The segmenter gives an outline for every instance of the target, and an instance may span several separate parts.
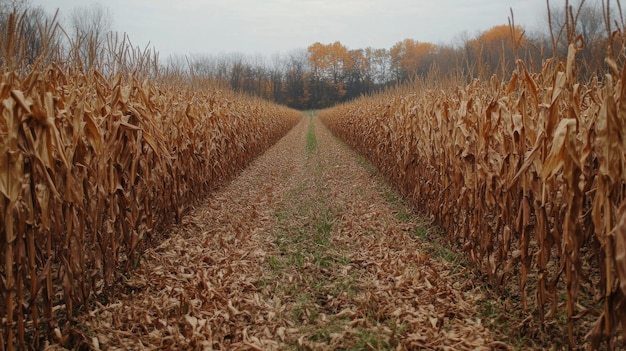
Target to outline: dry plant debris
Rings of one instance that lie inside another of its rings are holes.
[[[372,176],[349,149],[332,137],[316,117],[302,120],[290,133],[256,160],[239,176],[199,205],[174,228],[167,240],[144,254],[138,268],[124,282],[125,288],[107,303],[100,303],[81,318],[74,331],[75,347],[109,350],[211,350],[332,350],[391,349],[476,350],[511,349],[505,343],[497,342],[476,313],[475,300],[480,293],[464,272],[455,272],[449,263],[431,257],[421,249],[416,232],[424,226],[404,205],[393,204],[384,196],[392,190],[378,178]]]
[[[96,300],[107,298],[117,287],[119,280],[133,268],[142,252],[161,240],[160,232],[174,222],[178,222],[189,207],[237,172],[291,129],[302,117],[300,112],[227,90],[223,91],[198,79],[195,85],[147,78],[141,81],[134,76],[118,73],[108,78],[94,69],[87,72],[60,66],[40,67],[35,64],[29,72],[23,74],[3,68],[0,77],[0,239],[0,316],[3,327],[0,331],[0,349],[42,348],[41,340],[53,339],[66,344],[65,328],[70,326],[73,318]]]
[[[619,69],[612,59],[606,59],[609,70],[602,80],[578,81],[575,74],[579,43],[570,44],[567,61],[547,60],[541,72],[531,74],[520,59],[510,81],[474,81],[465,86],[427,82],[414,91],[403,89],[361,99],[320,112],[320,117],[333,133],[367,157],[397,188],[438,225],[445,229],[449,242],[474,262],[497,289],[516,294],[516,307],[528,316],[523,326],[556,335],[567,335],[568,348],[614,349],[622,347],[626,329],[626,234],[625,226],[626,152],[626,67]]]

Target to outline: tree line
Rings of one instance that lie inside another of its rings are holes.
[[[579,46],[578,59],[579,75],[581,79],[589,79],[605,70],[604,59],[607,47],[611,46],[617,63],[623,61],[623,40],[614,36],[610,24],[623,33],[623,20],[620,13],[612,14],[608,3],[588,2],[583,0],[574,6],[568,2],[561,8],[548,4],[545,10],[546,26],[544,31],[529,33],[521,26],[516,24],[512,10],[507,24],[495,26],[473,37],[462,35],[456,44],[440,45],[406,38],[389,48],[350,49],[338,41],[331,43],[312,43],[307,49],[295,50],[282,57],[276,56],[269,61],[262,57],[237,54],[218,56],[202,55],[187,57],[185,62],[179,61],[179,65],[187,64],[195,71],[229,83],[233,89],[254,94],[299,109],[316,109],[326,107],[391,87],[418,80],[427,80],[441,82],[468,83],[475,79],[490,79],[493,75],[502,80],[510,76],[518,60],[522,60],[531,71],[539,72],[545,61],[551,59],[557,61],[566,57],[569,43],[574,43]]]
[[[330,43],[314,43],[305,48],[270,57],[245,55],[237,53],[216,55],[193,54],[158,60],[158,50],[132,46],[127,36],[116,33],[111,28],[110,14],[100,5],[89,8],[76,8],[70,17],[69,24],[60,26],[58,13],[48,14],[42,8],[30,6],[28,0],[1,0],[0,25],[2,45],[0,61],[3,66],[32,65],[38,60],[53,61],[63,57],[86,69],[97,69],[104,73],[125,70],[135,73],[141,71],[154,76],[171,72],[205,81],[216,81],[238,91],[255,95],[298,109],[319,109],[398,85],[413,81],[426,80],[443,82],[449,80],[458,84],[476,79],[507,78],[520,58],[532,70],[539,71],[546,59],[566,57],[569,42],[579,45],[579,75],[584,80],[604,70],[604,50],[611,47],[619,63],[623,58],[622,41],[612,35],[612,30],[618,29],[624,32],[621,11],[614,11],[608,4],[581,0],[575,6],[565,1],[565,6],[553,6],[548,0],[545,11],[546,30],[530,33],[515,23],[512,10],[507,24],[495,26],[473,37],[463,33],[455,44],[435,44],[414,39],[405,39],[388,48],[351,49],[338,41]]]

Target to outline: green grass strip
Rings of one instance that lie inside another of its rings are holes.
[[[317,140],[315,134],[313,123],[312,119],[313,119],[314,114],[315,113],[311,112],[309,118],[309,125],[306,140],[306,149],[308,153],[310,153],[314,151],[317,147]]]

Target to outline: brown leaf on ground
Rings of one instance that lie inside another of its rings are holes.
[[[79,321],[81,328],[88,336],[85,347],[107,350],[212,350],[275,350],[295,348],[330,350],[350,348],[407,350],[412,349],[459,350],[510,349],[507,345],[496,341],[476,315],[475,298],[480,295],[462,272],[456,272],[449,262],[430,258],[421,248],[415,232],[423,224],[406,208],[390,202],[391,188],[361,165],[353,152],[336,139],[313,117],[309,125],[306,118],[276,145],[256,160],[238,177],[185,217],[181,225],[172,229],[168,239],[144,253],[139,268],[129,277],[116,299],[96,306]],[[316,147],[306,150],[307,138],[316,138]]]

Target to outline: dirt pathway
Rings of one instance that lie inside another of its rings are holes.
[[[307,116],[298,126],[230,183],[189,214],[160,246],[148,251],[115,300],[99,305],[79,322],[83,345],[103,349],[154,350],[158,349],[355,350],[415,349],[476,350],[508,347],[494,340],[475,314],[474,299],[479,294],[465,270],[429,255],[420,246],[425,227],[368,165],[332,136],[318,120]]]

